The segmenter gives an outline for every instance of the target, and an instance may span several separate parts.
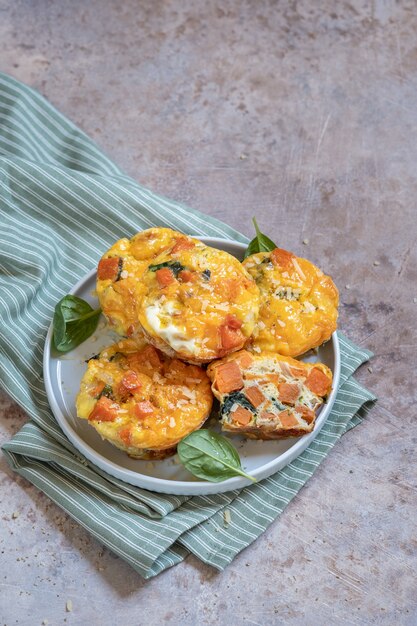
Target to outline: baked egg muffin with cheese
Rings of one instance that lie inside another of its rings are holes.
[[[139,321],[148,341],[167,354],[192,363],[205,363],[242,348],[253,332],[259,311],[259,291],[254,281],[236,258],[223,251],[209,247],[200,242],[184,236],[164,251],[150,263],[141,277],[145,290],[139,311]]]
[[[260,312],[249,349],[257,353],[268,351],[290,356],[298,356],[328,340],[337,327],[338,307],[338,291],[333,281],[311,262],[282,249],[277,248],[271,252],[262,252],[251,255],[243,261],[243,265],[259,287],[261,300]]]
[[[187,364],[168,357],[151,345],[131,339],[125,339],[103,350],[100,354],[88,361],[87,370],[82,379],[76,402],[77,415],[91,424],[103,438],[127,453],[131,457],[139,459],[162,459],[175,453],[177,443],[188,434],[201,427],[210,414],[213,398],[207,373],[196,365]]]
[[[129,337],[141,335],[140,325],[138,321],[138,309],[145,291],[145,287],[141,280],[144,272],[152,261],[156,257],[164,250],[174,248],[177,241],[181,241],[185,238],[190,241],[197,241],[169,228],[155,227],[138,233],[130,239],[124,238],[117,241],[103,256],[98,264],[96,289],[102,310],[109,323],[118,334]]]
[[[271,353],[256,355],[243,350],[209,365],[207,372],[212,383],[213,394],[221,401],[220,414],[222,430],[256,439],[280,439],[307,434],[314,429],[316,415],[330,391],[332,383],[332,374],[328,367],[320,363],[304,363],[289,357]]]

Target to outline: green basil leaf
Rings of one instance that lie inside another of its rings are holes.
[[[256,479],[246,473],[242,470],[240,458],[238,453],[232,444],[224,437],[211,430],[202,429],[193,432],[180,441],[177,448],[178,454],[181,462],[188,471],[198,478],[212,482],[220,482],[229,478],[237,476],[242,476],[256,482]]]
[[[67,295],[56,304],[53,320],[53,335],[55,348],[61,352],[67,352],[75,348],[88,338],[96,329],[101,312],[101,309],[94,310],[87,302],[76,296],[71,295]]]
[[[253,218],[253,222],[255,227],[256,235],[253,240],[249,243],[244,255],[244,259],[251,255],[260,252],[268,252],[273,250],[277,247],[275,243],[269,238],[260,231],[257,222],[255,218]]]

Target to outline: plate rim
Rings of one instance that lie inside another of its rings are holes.
[[[45,339],[43,358],[43,371],[46,394],[53,415],[57,423],[74,447],[86,457],[90,462],[101,470],[123,482],[151,491],[174,495],[211,495],[242,488],[254,483],[242,477],[234,477],[217,483],[206,481],[180,481],[154,477],[122,467],[95,450],[72,428],[60,407],[55,396],[49,367],[53,362],[51,355],[53,324],[52,320]],[[287,450],[272,460],[251,472],[258,482],[270,476],[290,463],[301,454],[316,437],[326,421],[334,404],[339,386],[341,365],[339,341],[336,330],[332,335],[330,340],[334,351],[334,366],[332,390],[326,403],[319,415],[314,430],[306,436],[300,438]],[[242,253],[246,247],[245,243],[227,239],[190,235],[214,247],[218,244],[241,247]],[[87,282],[93,278],[97,270],[94,268],[79,279],[68,293],[74,295]],[[109,466],[114,470],[114,474],[108,471]],[[134,477],[140,478],[132,483]]]

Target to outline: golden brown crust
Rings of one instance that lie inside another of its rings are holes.
[[[198,366],[186,364],[176,359],[170,359],[143,341],[139,343],[132,339],[125,339],[103,350],[98,358],[91,359],[81,383],[81,389],[76,401],[78,417],[88,420],[101,436],[134,458],[159,459],[173,454],[176,444],[189,433],[201,427],[210,413],[213,399],[207,374]]]
[[[155,227],[140,232],[130,239],[124,238],[117,241],[101,258],[98,267],[96,290],[102,310],[110,324],[119,335],[126,336],[141,336],[141,329],[138,319],[138,308],[146,291],[141,278],[149,265],[162,251],[174,245],[177,239],[184,235],[169,228],[163,228]],[[114,272],[105,270],[110,259],[119,261],[121,265],[114,264]]]
[[[243,264],[260,289],[261,299],[260,314],[252,337],[247,349],[257,353],[268,351],[290,356],[298,356],[328,340],[337,327],[338,292],[333,280],[309,261],[284,250],[277,249],[271,252],[263,252],[249,256]]]
[[[142,279],[145,291],[139,310],[139,321],[148,341],[170,356],[174,355],[188,363],[206,363],[242,348],[252,333],[259,310],[259,292],[257,286],[238,260],[226,252],[212,248],[183,235],[160,254],[144,274]]]

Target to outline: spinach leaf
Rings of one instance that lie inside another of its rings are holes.
[[[123,260],[120,256],[118,262],[118,271],[117,276],[114,282],[118,282],[121,278],[121,274],[123,270]]]
[[[89,337],[96,329],[101,312],[101,309],[94,310],[87,302],[76,296],[70,295],[66,295],[56,304],[53,320],[53,336],[55,348],[60,352],[67,352],[75,348]]]
[[[113,399],[113,390],[111,386],[107,384],[106,384],[103,389],[96,398],[96,399],[100,399],[103,395],[104,396],[108,398]]]
[[[220,482],[229,478],[237,476],[242,476],[256,482],[256,479],[246,473],[242,470],[240,458],[238,453],[231,443],[224,437],[211,430],[202,429],[193,432],[180,441],[177,449],[180,460],[184,467],[196,477],[212,482]]]
[[[266,252],[274,250],[277,247],[275,243],[260,231],[257,222],[255,218],[253,218],[253,222],[255,227],[256,235],[249,244],[245,252],[244,259],[253,254],[260,252]]]
[[[230,413],[231,407],[236,403],[240,405],[255,414],[256,412],[254,407],[244,395],[244,394],[238,391],[236,391],[229,394],[225,397],[221,407],[220,411],[222,418],[225,413],[227,414]]]
[[[154,272],[162,268],[167,267],[172,271],[175,277],[176,278],[177,278],[179,273],[185,269],[183,265],[178,261],[169,261],[158,264],[150,265],[149,264],[148,270]]]

